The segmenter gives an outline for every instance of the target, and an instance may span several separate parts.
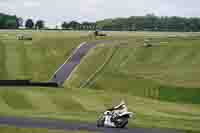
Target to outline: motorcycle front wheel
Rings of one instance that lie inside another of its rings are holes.
[[[97,120],[97,127],[104,127],[105,118],[102,116]]]

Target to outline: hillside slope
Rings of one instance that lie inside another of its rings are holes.
[[[90,51],[73,73],[68,81],[66,81],[64,88],[42,88],[20,87],[0,87],[0,116],[7,116],[38,117],[53,119],[61,119],[75,121],[96,122],[97,118],[104,110],[123,99],[127,102],[129,109],[137,114],[136,120],[130,120],[130,126],[152,127],[161,128],[172,128],[184,130],[200,131],[199,122],[200,124],[200,97],[199,81],[200,53],[199,55],[200,42],[199,37],[184,37],[185,33],[181,33],[181,37],[166,38],[167,33],[121,33],[112,33],[113,37],[118,39],[123,36],[123,43],[117,48],[113,45],[102,47],[98,47]],[[6,39],[0,35],[1,40],[0,49],[0,79],[31,78],[38,81],[43,81],[48,80],[53,72],[63,63],[80,41],[87,40],[81,33],[39,32],[34,32],[32,36],[37,38],[32,42],[26,41],[17,41],[14,37],[17,33],[9,32],[10,38],[6,37]],[[92,75],[100,68],[108,57],[112,57],[102,70],[96,74],[83,88],[79,88]],[[151,38],[151,43],[155,46],[147,48],[143,46],[144,38]]]
[[[91,88],[101,90],[106,90],[111,89],[111,90],[123,92],[138,96],[145,96],[157,99],[187,103],[200,103],[200,97],[199,99],[200,91],[199,87],[200,85],[200,55],[199,51],[200,47],[200,40],[197,38],[177,38],[173,39],[165,38],[156,38],[152,40],[153,47],[148,48],[143,46],[143,42],[138,42],[134,39],[128,40],[128,45],[123,45],[119,48],[110,62],[105,66],[104,70],[100,73],[88,84],[87,88]],[[102,55],[104,55],[104,51],[108,50],[108,47],[102,48],[96,49],[94,56],[90,55],[86,58],[82,62],[72,76],[70,80],[66,83],[73,87],[80,87],[79,84],[86,81],[90,74],[96,70],[105,59]],[[99,49],[101,49],[102,52],[99,52]]]
[[[84,41],[88,40],[88,36],[83,36],[84,34],[79,33],[73,34],[75,33],[55,32],[32,32],[30,31],[26,33],[33,37],[33,41],[27,41],[17,40],[16,36],[21,32],[16,32],[11,32],[1,32],[2,36],[0,42],[0,79],[30,79],[38,81],[48,81],[53,74],[64,62],[67,58],[78,45]],[[22,30],[21,33],[25,34]]]

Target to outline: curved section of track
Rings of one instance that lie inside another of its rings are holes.
[[[73,53],[65,62],[61,67],[57,70],[49,81],[49,82],[53,82],[58,84],[58,85],[62,86],[65,80],[69,78],[70,75],[77,65],[80,64],[81,59],[87,54],[90,49],[95,47],[97,45],[104,43],[112,42],[114,41],[109,41],[103,40],[105,41],[98,41],[90,43],[86,43],[86,42],[81,44]]]

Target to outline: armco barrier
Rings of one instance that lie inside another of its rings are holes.
[[[38,87],[59,87],[57,83],[53,82],[32,82],[29,80],[0,80],[0,86],[31,86],[35,87],[33,86]]]

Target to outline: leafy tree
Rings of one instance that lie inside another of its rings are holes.
[[[42,29],[46,26],[45,25],[43,20],[38,20],[35,25],[35,28],[38,29]]]
[[[0,28],[3,29],[17,29],[18,27],[17,20],[17,16],[13,16],[1,13],[0,14]]]
[[[69,28],[69,24],[67,22],[63,22],[61,25],[62,29],[68,29]]]
[[[82,25],[81,28],[83,30],[89,30],[89,27],[90,23],[88,22],[84,22],[80,25]]]
[[[25,24],[25,27],[29,29],[32,29],[34,27],[34,23],[32,19],[28,19]]]
[[[23,20],[20,16],[18,19],[17,17],[17,25],[18,27],[23,26]]]
[[[70,21],[72,22],[69,22],[68,26],[69,24],[69,28],[73,28],[71,29],[75,30],[79,29],[80,25],[80,23],[75,21]]]

